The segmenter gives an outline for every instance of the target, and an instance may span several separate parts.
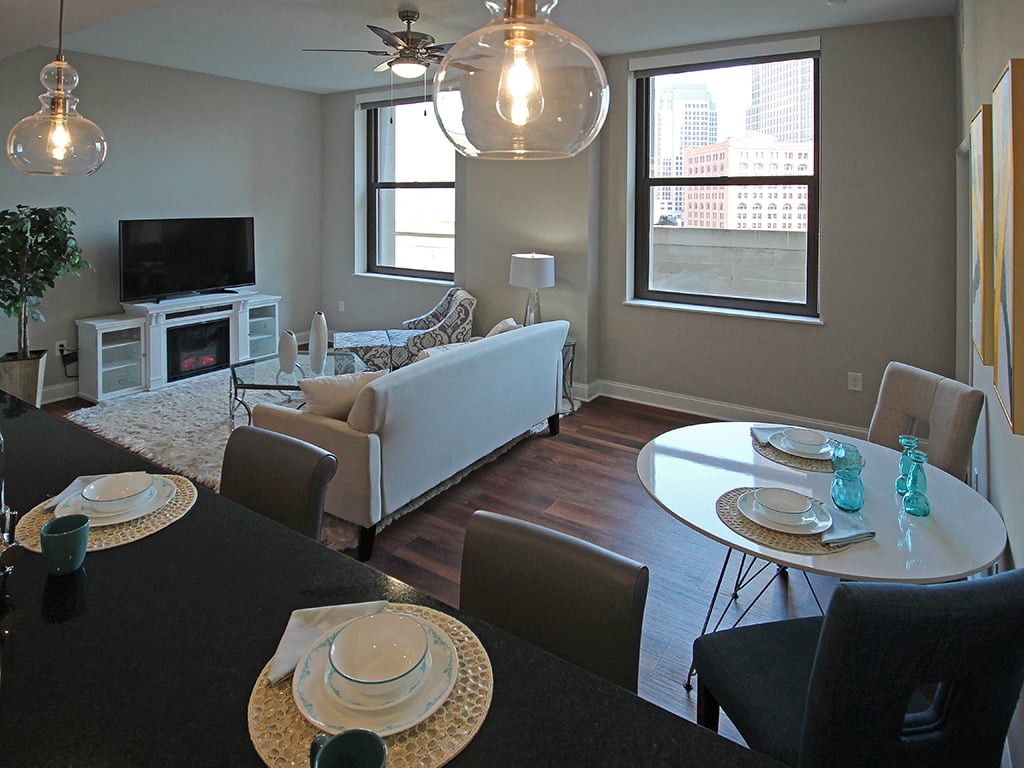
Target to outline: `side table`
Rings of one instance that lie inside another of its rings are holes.
[[[576,346],[576,338],[570,333],[567,337],[562,349],[563,377],[562,385],[563,389],[563,397],[568,400],[570,407],[570,413],[575,413],[575,403],[573,398],[574,374],[574,365]]]

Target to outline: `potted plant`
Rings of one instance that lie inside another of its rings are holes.
[[[56,279],[68,273],[78,275],[81,268],[90,266],[82,257],[82,251],[74,232],[73,210],[64,206],[41,208],[19,205],[15,209],[0,211],[0,308],[8,316],[18,318],[18,349],[0,357],[0,388],[37,406],[41,404],[43,378],[45,370],[46,351],[29,349],[29,320],[43,322],[42,297],[47,289],[53,287]]]

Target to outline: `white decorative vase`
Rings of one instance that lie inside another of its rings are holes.
[[[327,351],[327,328],[326,317],[322,311],[318,311],[314,315],[310,331],[309,344],[310,366],[312,375],[318,376],[323,374],[326,363]]]
[[[283,374],[289,374],[293,373],[296,363],[298,352],[298,343],[294,332],[290,330],[280,332],[279,347],[278,351],[280,371]]]

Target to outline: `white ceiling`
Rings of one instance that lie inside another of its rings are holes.
[[[387,84],[391,74],[370,72],[382,59],[357,53],[303,53],[303,47],[321,47],[381,49],[380,41],[365,25],[374,24],[392,30],[404,29],[397,17],[398,8],[417,8],[422,16],[413,29],[433,35],[438,43],[452,42],[490,21],[482,0],[158,0],[65,0],[65,51],[72,64],[74,51],[201,72],[319,93],[335,92]],[[562,0],[552,15],[554,22],[584,39],[600,56],[762,35],[903,19],[953,15],[958,0],[845,0],[735,0]],[[56,46],[59,0],[0,0],[4,24],[0,30],[0,59],[38,45]]]

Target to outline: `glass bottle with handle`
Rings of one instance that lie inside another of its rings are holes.
[[[910,454],[912,464],[907,482],[908,489],[902,500],[902,510],[908,514],[924,518],[930,514],[930,504],[926,495],[927,489],[927,483],[924,470],[924,466],[928,459],[928,454],[915,448]]]
[[[911,469],[913,465],[913,461],[910,456],[910,452],[918,447],[919,443],[918,438],[912,435],[900,435],[898,440],[903,449],[899,462],[899,470],[900,474],[896,481],[896,492],[901,496],[907,493],[908,488],[907,483]]]

